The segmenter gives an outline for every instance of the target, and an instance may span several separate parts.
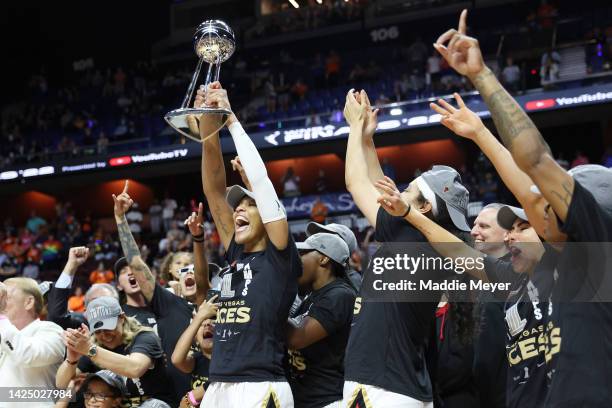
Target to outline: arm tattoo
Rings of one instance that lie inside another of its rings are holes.
[[[117,223],[119,236],[122,248],[125,255],[130,265],[134,257],[140,256],[140,252],[131,232],[128,223],[124,221],[125,222]]]
[[[477,76],[473,81],[475,86],[479,91],[489,109],[494,122],[504,145],[513,150],[513,142],[523,131],[531,131],[532,137],[536,138],[538,149],[550,152],[549,148],[539,132],[529,117],[523,110],[515,99],[510,96],[502,86],[497,81],[493,72],[489,70]],[[488,81],[492,79],[496,82],[494,87]]]
[[[571,202],[572,197],[572,193],[570,183],[566,181],[562,183],[561,187],[563,188],[563,192],[559,192],[551,189],[551,193],[558,197],[565,205],[568,209]]]
[[[127,222],[125,219],[121,222],[117,222],[118,231],[121,244],[124,254],[131,268],[135,271],[143,273],[147,281],[154,284],[155,280],[145,262],[141,260],[133,263],[134,258],[141,256],[137,243],[136,243],[130,230]]]

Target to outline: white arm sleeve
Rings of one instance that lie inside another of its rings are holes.
[[[59,276],[59,277],[54,286],[59,289],[60,288],[64,289],[66,288],[70,288],[72,283],[73,277],[67,274],[63,273]]]
[[[268,177],[266,168],[254,144],[244,130],[239,122],[235,122],[228,128],[231,134],[239,157],[247,177],[251,185],[257,206],[263,223],[268,223],[286,218],[286,213],[284,208],[278,197],[273,185],[271,181]]]

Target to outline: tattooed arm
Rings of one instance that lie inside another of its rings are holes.
[[[128,181],[126,180],[125,186],[122,192],[119,196],[112,195],[114,202],[114,212],[121,244],[125,256],[133,274],[136,279],[147,302],[150,302],[153,297],[155,286],[155,279],[150,270],[142,258],[137,244],[134,239],[125,215],[133,203],[133,201],[128,194]]]
[[[566,218],[574,187],[574,180],[555,161],[549,148],[536,127],[518,103],[503,87],[494,74],[484,63],[478,41],[466,35],[467,9],[461,13],[458,30],[452,29],[440,36],[434,45],[436,49],[456,71],[469,78],[481,95],[488,107],[503,143],[508,148],[516,163],[534,182],[562,221]]]
[[[226,201],[226,174],[222,154],[218,132],[218,130],[214,135],[205,140],[202,144],[202,150],[201,173],[203,189],[216,227],[218,231],[222,243],[225,248],[228,248],[234,233],[234,228],[233,213]],[[213,131],[219,128],[220,115],[203,115],[200,120],[200,131],[201,137],[205,137]],[[198,89],[195,104],[198,106],[204,102],[204,92]],[[209,85],[211,89],[220,89],[220,83],[216,82]]]

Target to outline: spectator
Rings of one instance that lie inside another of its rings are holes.
[[[370,60],[366,69],[365,70],[365,74],[364,79],[369,80],[374,80],[379,79],[382,73],[382,71],[381,67],[377,64],[375,60],[371,59],[373,60]]]
[[[281,181],[283,186],[284,196],[289,197],[299,196],[301,193],[299,184],[300,180],[298,176],[294,174],[294,171],[292,167],[288,167],[286,172]]]
[[[170,197],[168,193],[166,193],[166,197],[163,202],[162,219],[163,221],[164,231],[169,231],[171,227],[171,223],[174,217],[174,213],[178,206],[176,201]]]
[[[430,88],[435,90],[438,86],[436,85],[440,78],[441,68],[441,60],[438,52],[434,50],[427,60],[427,68],[426,83]]]
[[[496,202],[498,201],[497,196],[498,186],[491,172],[487,172],[484,179],[481,183],[479,188],[483,203],[485,205]]]
[[[40,272],[39,262],[37,262],[33,259],[31,255],[29,255],[23,267],[22,273],[23,277],[31,278],[32,279],[37,280],[39,276]]]
[[[322,201],[320,197],[317,197],[313,205],[311,212],[311,220],[320,224],[325,224],[326,219],[328,214],[328,208],[326,204]]]
[[[585,47],[586,55],[587,73],[594,73],[604,70],[604,65],[608,58],[607,40],[604,31],[599,27],[594,27],[590,40],[590,43]]]
[[[311,109],[309,116],[305,119],[305,126],[308,127],[315,126],[319,126],[322,124],[321,120],[319,116],[314,109]]]
[[[308,90],[308,86],[305,84],[301,78],[298,78],[291,88],[291,93],[293,96],[295,100],[303,100]]]
[[[97,153],[100,154],[106,154],[108,148],[109,140],[106,136],[105,132],[101,131],[98,138],[97,145]]]
[[[81,286],[77,286],[74,293],[68,300],[68,310],[71,312],[77,312],[81,313],[85,312],[85,301],[84,303],[85,298],[83,290]]]
[[[394,91],[395,99],[397,102],[408,99],[411,85],[409,76],[405,72],[399,80],[395,81],[394,86]]]
[[[34,234],[38,233],[40,227],[46,225],[46,221],[42,218],[38,216],[35,210],[32,210],[30,218],[27,220],[26,227],[28,230]]]
[[[277,98],[276,88],[275,88],[272,77],[269,77],[266,81],[264,85],[264,90],[266,98],[267,113],[272,113],[276,112]]]
[[[358,62],[353,68],[349,74],[349,81],[356,81],[354,82],[362,81],[367,75],[366,76],[366,71]]]
[[[104,262],[99,262],[97,269],[91,272],[89,276],[89,280],[91,284],[96,284],[103,283],[107,284],[113,282],[115,277],[113,272],[105,268]]]
[[[541,65],[540,70],[541,84],[546,85],[559,79],[559,74],[561,59],[560,54],[552,48],[543,54],[541,58]]]
[[[423,73],[425,70],[425,63],[428,57],[429,53],[429,48],[425,45],[420,36],[417,36],[412,44],[408,47],[407,51],[409,67],[410,71],[416,69],[419,73]]]
[[[162,207],[157,199],[154,199],[153,203],[149,209],[149,217],[150,227],[152,234],[157,235],[161,232],[162,214]]]
[[[341,66],[341,60],[339,56],[336,52],[332,50],[328,55],[325,64],[325,77],[327,82],[327,86],[332,87],[338,84],[339,75]]]
[[[128,220],[129,226],[133,234],[139,235],[143,231],[141,226],[143,219],[143,215],[139,208],[138,203],[134,202],[130,210],[126,215],[126,219]]]
[[[588,164],[590,163],[588,158],[582,151],[578,150],[574,159],[571,164],[571,168],[573,168],[582,165]]]
[[[64,348],[62,340],[62,329],[54,323],[46,321],[42,321],[38,318],[44,307],[43,296],[35,280],[27,278],[11,278],[0,284],[0,336],[1,340],[0,349],[0,376],[3,387],[35,387],[43,389],[53,389],[55,374],[64,357]],[[21,407],[21,403],[4,401],[2,407]],[[54,407],[52,402],[37,402],[36,407]]]
[[[375,101],[375,106],[381,106],[387,104],[391,102],[389,98],[382,93],[381,94],[380,93]]]
[[[123,398],[127,392],[125,381],[122,377],[108,370],[100,370],[87,376],[81,387],[83,392],[85,408],[117,408],[121,407],[121,403]]]
[[[55,239],[54,235],[50,234],[47,238],[42,245],[42,258],[44,262],[53,262],[57,260],[60,252],[63,247],[62,243],[56,239]]]
[[[511,92],[516,93],[519,89],[520,85],[521,73],[520,68],[516,65],[511,57],[506,58],[506,65],[502,71],[501,76],[502,82],[507,89],[511,90]]]
[[[104,368],[126,378],[127,397],[132,405],[138,406],[144,401],[150,398],[159,399],[168,403],[173,402],[171,383],[165,368],[165,358],[159,338],[152,329],[141,325],[136,319],[125,315],[116,298],[104,296],[91,301],[87,306],[86,314],[89,327],[65,332],[65,343],[67,347],[66,359],[57,372],[55,385],[59,388],[65,388],[76,375],[78,370],[84,373],[94,373]]]
[[[315,184],[316,192],[320,194],[323,193],[327,192],[327,180],[325,172],[323,169],[319,169],[318,176]]]

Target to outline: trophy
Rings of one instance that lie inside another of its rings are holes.
[[[180,108],[168,112],[164,117],[167,123],[182,135],[192,139],[198,142],[202,142],[217,131],[201,139],[198,129],[198,118],[203,114],[224,114],[222,124],[218,130],[222,127],[231,111],[227,109],[207,106],[191,107],[192,99],[194,95],[196,84],[204,62],[209,63],[204,85],[206,90],[209,84],[219,79],[221,63],[229,59],[235,49],[235,36],[232,30],[225,22],[218,20],[206,20],[198,26],[194,38],[194,49],[199,59],[197,66],[182,104]]]

